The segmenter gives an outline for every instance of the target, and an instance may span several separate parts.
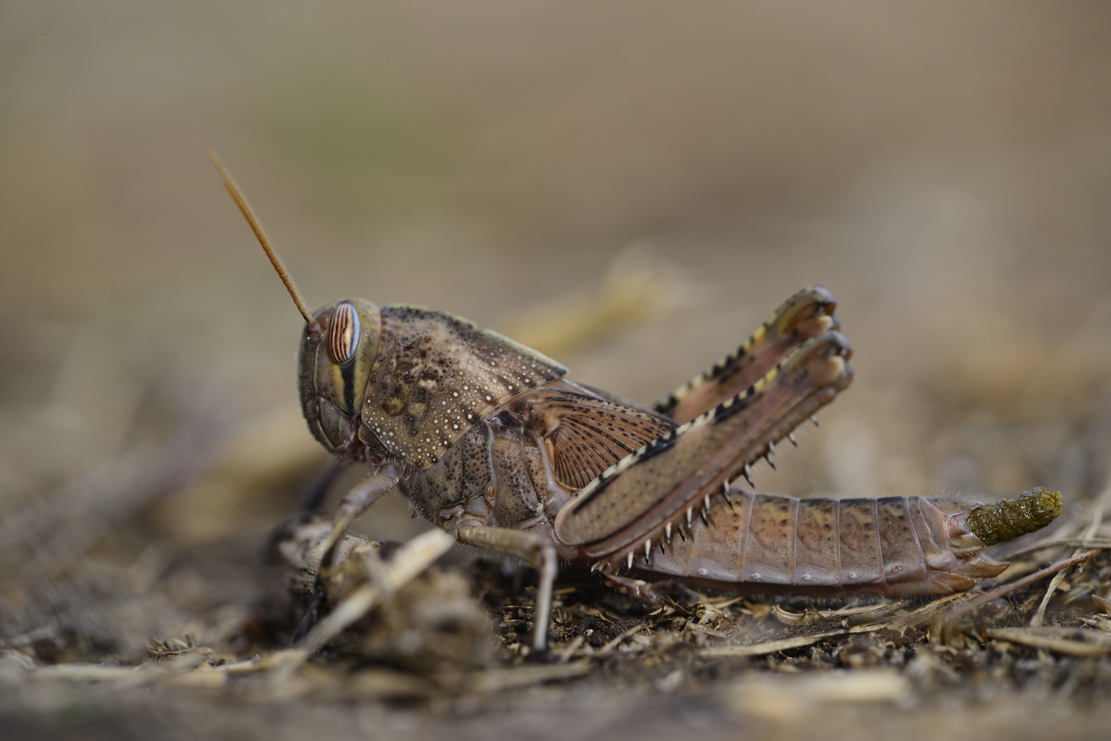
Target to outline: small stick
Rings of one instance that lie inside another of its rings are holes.
[[[1052,596],[1065,576],[1065,571],[1063,570],[1055,575],[1048,586],[1046,592],[1030,622],[1030,627],[1039,627],[1043,624],[1045,612]],[[1091,538],[1098,530],[1102,520],[1102,510],[1097,509],[1091,525],[1082,535],[1082,539]],[[1081,549],[1077,548],[1073,554],[1073,558],[1081,553]]]
[[[989,603],[1014,591],[1090,558],[1098,554],[1101,550],[1097,548],[1083,553],[1068,559],[1052,564],[1040,570],[990,591],[984,592],[962,603],[944,615],[946,619],[958,619]]]

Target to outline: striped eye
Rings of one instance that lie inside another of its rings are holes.
[[[360,323],[358,315],[353,306],[343,302],[337,306],[332,315],[328,332],[327,349],[332,362],[338,365],[346,363],[352,359],[358,344],[360,335]]]

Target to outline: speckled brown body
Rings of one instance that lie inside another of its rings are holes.
[[[568,372],[562,365],[505,337],[450,314],[413,306],[386,306],[381,309],[382,325],[379,349],[362,409],[359,439],[368,445],[378,447],[403,460],[407,465],[423,471],[431,468],[497,406],[529,389],[551,382]]]
[[[581,480],[589,481],[635,449],[627,444],[610,451],[594,450],[591,459],[574,468],[563,464],[552,440],[561,430],[560,410],[583,408],[596,418],[599,428],[605,428],[607,414],[620,411],[624,422],[640,435],[629,440],[649,441],[676,427],[671,421],[645,410],[636,410],[569,381],[554,380],[540,389],[526,390],[487,412],[429,471],[411,471],[400,483],[412,503],[424,516],[451,532],[461,523],[536,532],[553,541],[564,561],[581,558],[584,554],[573,544],[563,544],[553,537],[553,524],[558,514],[581,487]]]
[[[540,570],[537,615],[548,615],[558,559],[586,561],[617,588],[651,598],[659,597],[649,583],[617,573],[637,568],[725,585],[750,585],[763,591],[831,589],[840,593],[931,594],[965,587],[1003,567],[976,554],[986,545],[976,534],[1009,537],[1046,525],[1060,510],[1060,495],[1043,492],[975,518],[974,533],[965,526],[973,505],[916,499],[809,501],[741,492],[739,510],[732,483],[762,457],[770,463],[773,447],[849,385],[851,348],[838,331],[833,295],[819,285],[805,288],[788,299],[741,347],[649,409],[564,379],[566,368],[535,351],[445,312],[403,305],[381,307],[361,299],[343,299],[311,315],[227,169],[208,153],[306,322],[299,359],[301,404],[311,432],[331,453],[348,462],[368,461],[376,472],[344,496],[324,547],[323,570],[333,564],[337,546],[350,524],[380,497],[399,485],[417,510],[464,543],[520,557]],[[534,621],[533,648],[545,648],[547,619]]]
[[[475,532],[520,532],[551,547],[562,561],[585,561],[612,577],[625,568],[759,590],[825,593],[934,594],[962,589],[1004,567],[977,554],[984,546],[964,525],[973,503],[913,498],[869,500],[806,500],[758,494],[733,487],[733,480],[851,382],[848,344],[836,331],[832,297],[816,286],[791,297],[740,350],[680,388],[651,410],[566,380],[564,366],[508,339],[447,313],[413,306],[376,306],[362,301],[338,302],[319,311],[306,329],[302,350],[302,395],[311,428],[339,455],[397,469],[397,485],[422,515],[463,540]],[[329,406],[340,409],[339,422],[323,421]]]

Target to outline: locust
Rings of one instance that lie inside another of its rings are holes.
[[[401,491],[416,511],[462,543],[519,558],[539,571],[531,649],[545,650],[553,581],[561,564],[586,566],[620,591],[656,602],[669,581],[768,594],[931,596],[961,591],[1002,572],[1008,565],[983,553],[986,547],[1044,527],[1061,512],[1061,494],[1038,488],[991,505],[953,498],[900,497],[836,499],[805,499],[755,492],[750,469],[761,458],[771,464],[776,447],[851,384],[851,347],[840,331],[834,296],[822,286],[808,286],[786,300],[739,348],[650,408],[568,378],[568,368],[538,352],[448,312],[410,305],[377,305],[359,298],[342,299],[310,312],[231,175],[212,152],[208,153],[304,319],[299,358],[300,401],[310,432],[340,462],[368,464],[371,475],[342,498],[324,548],[323,569],[330,563],[350,523],[390,490]]]

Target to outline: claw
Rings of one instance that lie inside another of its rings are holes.
[[[755,487],[751,474],[751,467],[749,463],[745,463],[743,475],[750,486]]]
[[[627,567],[630,571],[632,568],[634,556],[633,552],[630,551],[627,557]]]
[[[670,544],[672,537],[672,526],[670,522],[665,525],[665,538],[667,543]]]
[[[648,562],[650,558],[651,554],[651,539],[646,539],[644,543],[645,561]]]
[[[818,420],[817,420],[816,416],[811,415],[813,416],[810,417],[811,422],[817,427],[819,426]]]
[[[790,432],[787,437],[794,447],[798,448],[798,443],[796,438],[793,432]]]
[[[686,513],[686,524],[688,529],[690,529],[692,525],[693,519],[693,508],[688,506]]]
[[[304,638],[319,618],[321,609],[324,605],[326,599],[325,588],[322,580],[318,572],[310,597],[308,606],[302,619],[292,639],[292,643],[296,644]]]

